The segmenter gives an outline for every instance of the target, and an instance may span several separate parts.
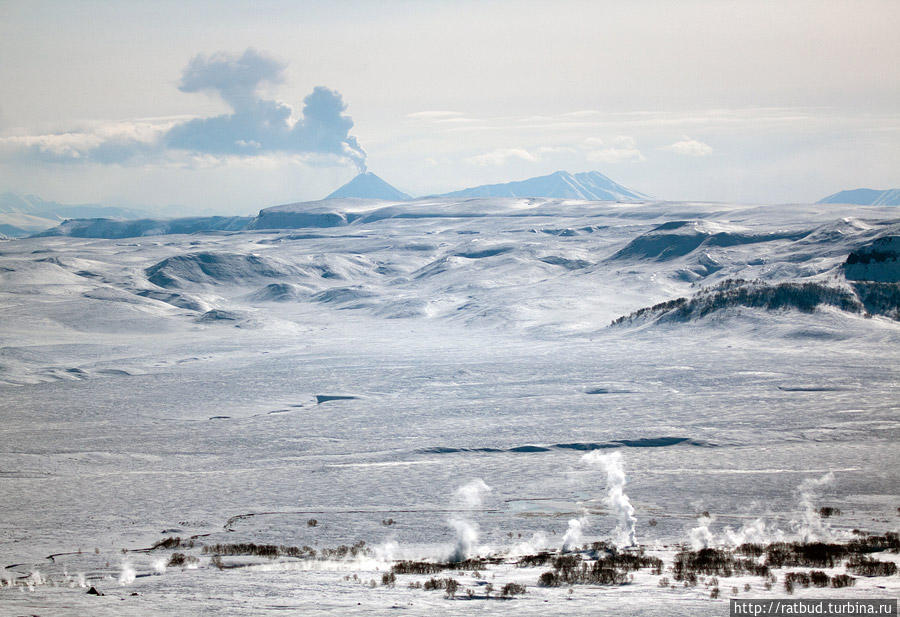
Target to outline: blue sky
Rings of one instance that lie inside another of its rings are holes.
[[[160,208],[177,203],[183,211],[251,212],[276,203],[320,198],[366,166],[408,193],[424,194],[548,173],[596,169],[626,185],[661,198],[773,203],[815,200],[834,191],[862,186],[882,188],[900,186],[900,40],[896,35],[900,4],[895,1],[819,1],[445,2],[32,2],[0,1],[0,188],[67,202],[100,202]]]

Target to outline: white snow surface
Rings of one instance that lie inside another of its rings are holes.
[[[730,308],[691,322],[609,328],[611,319],[730,278],[820,282],[850,288],[842,267],[849,254],[900,231],[896,210],[889,207],[680,203],[623,204],[556,199],[440,199],[397,204],[347,202],[341,225],[112,240],[56,237],[4,240],[0,248],[0,553],[10,585],[0,587],[0,614],[129,615],[413,614],[725,615],[730,587],[753,586],[737,597],[785,597],[781,584],[766,592],[757,578],[722,580],[722,599],[712,600],[706,587],[666,589],[646,569],[622,587],[540,588],[536,583],[542,569],[499,564],[481,580],[455,574],[462,588],[519,581],[528,591],[512,600],[453,600],[406,584],[429,577],[399,576],[395,588],[379,585],[394,559],[439,558],[455,550],[459,519],[477,531],[466,551],[507,555],[561,547],[570,520],[577,520],[584,541],[610,540],[622,518],[609,507],[606,472],[581,460],[586,451],[619,452],[637,542],[668,560],[706,512],[704,539],[793,537],[795,523],[810,517],[809,504],[838,507],[827,531],[844,538],[855,528],[880,533],[898,528],[900,323],[829,308],[808,312]],[[375,551],[366,558],[316,561],[246,558],[250,567],[219,570],[199,550],[199,544],[248,542],[326,548],[363,540]],[[853,589],[798,589],[794,597],[896,597],[900,588],[896,577],[860,580]],[[196,536],[198,563],[165,567],[171,551],[134,552],[174,535]],[[456,490],[477,481],[492,488],[460,513]],[[812,497],[797,490],[831,472]],[[97,587],[105,596],[87,596],[83,585]]]

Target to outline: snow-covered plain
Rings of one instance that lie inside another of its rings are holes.
[[[448,199],[354,204],[350,224],[334,227],[156,236],[113,240],[52,237],[0,241],[0,565],[12,585],[0,588],[0,614],[74,615],[225,614],[446,614],[725,614],[733,585],[742,597],[785,597],[780,582],[768,591],[753,577],[721,580],[722,598],[711,600],[707,586],[665,588],[645,569],[624,586],[537,587],[541,569],[499,564],[475,577],[450,573],[477,598],[448,600],[442,592],[407,588],[428,576],[400,575],[394,588],[380,584],[395,559],[446,559],[454,550],[460,528],[480,530],[474,553],[506,555],[560,548],[571,520],[579,521],[585,542],[610,539],[619,520],[606,497],[607,474],[583,458],[586,451],[621,453],[638,544],[670,561],[676,544],[704,535],[716,544],[729,541],[725,528],[790,539],[809,526],[809,503],[841,509],[818,535],[846,538],[854,528],[879,533],[898,529],[900,498],[898,391],[900,322],[822,306],[813,312],[730,307],[687,322],[640,320],[609,327],[620,316],[731,278],[815,282],[850,289],[841,265],[850,253],[883,236],[900,234],[900,215],[890,207],[668,203],[622,204],[539,199]],[[362,541],[374,550],[360,559],[239,558],[250,567],[219,570],[200,545],[238,542],[326,548]],[[799,589],[795,597],[897,597],[900,586],[897,577],[862,579],[850,589]],[[195,537],[196,564],[164,568],[173,551],[137,552],[168,536]],[[480,599],[487,582],[497,588],[510,581],[526,585],[527,593],[512,600]],[[491,487],[476,500],[461,500],[457,489],[478,478]],[[835,478],[804,498],[797,487],[830,472]],[[107,595],[86,596],[80,578]],[[696,518],[709,512],[708,530]]]

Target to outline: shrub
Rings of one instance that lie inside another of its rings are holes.
[[[501,590],[501,596],[506,597],[523,594],[527,591],[525,587],[526,586],[511,582],[505,585]]]
[[[854,574],[867,577],[886,577],[896,575],[898,570],[896,563],[892,562],[885,562],[861,557],[857,557],[847,562],[847,569]]]
[[[839,544],[816,542],[809,543],[801,542],[777,542],[767,546],[765,550],[767,565],[772,568],[791,567],[834,567],[848,552],[848,546]]]
[[[538,580],[538,585],[544,587],[554,587],[560,585],[558,578],[555,573],[551,571],[548,571],[541,574]]]
[[[397,574],[431,574],[440,572],[445,569],[444,564],[420,561],[401,561],[396,563],[392,567],[392,573]]]
[[[804,572],[790,572],[785,575],[784,586],[787,593],[792,594],[795,588],[799,586],[801,587],[808,588],[811,583],[810,576]]]
[[[351,545],[341,545],[332,549],[321,549],[320,554],[323,559],[344,559],[348,557],[354,558],[371,554],[371,550],[366,547],[366,541],[359,541]]]
[[[768,576],[769,569],[767,565],[759,563],[752,559],[736,559],[731,552],[723,549],[705,548],[697,551],[690,551],[684,550],[676,554],[673,566],[674,578],[679,581],[690,580],[695,583],[697,575],[714,575],[728,577],[742,573],[748,573],[760,576]],[[755,545],[743,545],[750,550],[755,550]],[[740,547],[739,551],[745,547]]]
[[[538,582],[543,586],[552,586],[579,584],[619,585],[624,584],[627,577],[625,572],[617,569],[606,560],[599,560],[590,564],[582,560],[580,556],[574,555],[566,555],[555,558],[553,566],[555,571],[542,574]]]
[[[479,570],[484,569],[488,565],[501,563],[503,559],[498,557],[486,557],[482,558],[473,558],[456,562],[399,561],[392,566],[392,571],[397,574],[431,574],[440,572],[446,570],[456,570],[462,572],[466,570]]]
[[[455,596],[459,586],[458,582],[454,579],[447,579],[446,586],[446,595],[451,598]]]
[[[182,542],[181,538],[177,536],[172,536],[160,540],[156,542],[150,547],[150,551],[157,549],[172,549],[177,548],[181,546]],[[189,545],[193,546],[193,541],[191,541]]]
[[[458,589],[458,583],[455,579],[449,578],[438,579],[433,577],[423,583],[422,588],[427,591],[434,590],[445,590],[448,596],[453,597]]]
[[[831,587],[836,588],[840,588],[849,587],[855,585],[856,579],[846,574],[839,574],[841,575],[836,575],[830,579]]]
[[[272,559],[282,556],[311,559],[316,557],[317,553],[316,549],[308,546],[298,547],[292,546],[264,545],[252,543],[238,543],[234,544],[225,544],[203,545],[202,554],[235,555],[249,555],[266,557]]]

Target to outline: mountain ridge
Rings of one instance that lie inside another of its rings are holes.
[[[598,171],[581,172],[573,174],[567,171],[561,170],[550,174],[529,178],[522,180],[503,183],[482,185],[432,196],[435,197],[538,197],[576,199],[596,201],[643,201],[651,199],[648,195],[635,191],[615,182]]]
[[[900,205],[900,189],[896,188],[883,190],[864,188],[844,190],[828,196],[815,203],[820,204],[838,204],[871,205],[875,206],[884,205],[895,206]]]

